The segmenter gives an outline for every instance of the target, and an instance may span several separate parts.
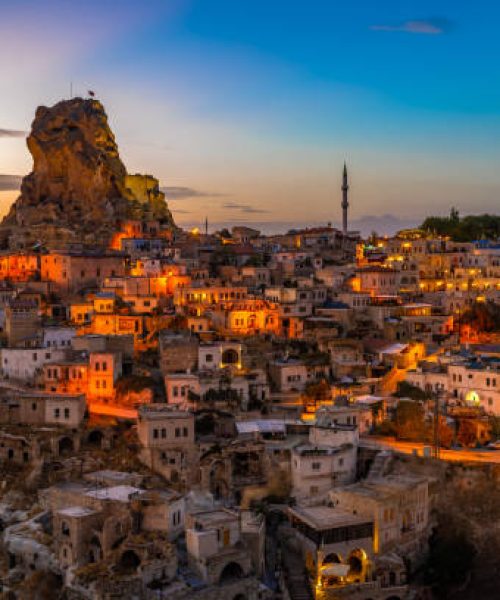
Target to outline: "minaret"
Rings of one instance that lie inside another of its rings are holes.
[[[346,163],[344,162],[343,176],[342,185],[342,201],[341,205],[342,209],[342,230],[344,235],[347,235],[348,227],[347,213],[349,204],[348,201],[348,189],[349,191],[348,179]]]

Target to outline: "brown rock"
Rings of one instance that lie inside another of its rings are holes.
[[[0,234],[4,246],[17,247],[40,241],[50,246],[72,241],[91,240],[95,243],[106,245],[123,220],[130,218],[159,219],[165,227],[176,227],[156,179],[151,176],[129,175],[119,156],[117,144],[108,123],[107,116],[101,103],[92,99],[76,98],[60,102],[49,108],[41,106],[37,109],[31,132],[27,139],[28,148],[33,158],[33,171],[22,180],[21,193],[0,226]]]

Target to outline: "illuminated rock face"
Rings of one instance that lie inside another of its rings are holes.
[[[102,104],[96,100],[77,98],[60,102],[49,108],[41,106],[37,109],[31,132],[27,139],[28,148],[33,158],[33,171],[22,180],[21,194],[2,223],[0,231],[4,246],[23,246],[40,241],[52,246],[71,241],[106,244],[122,220],[129,218],[145,218],[159,220],[164,227],[174,226],[172,217],[156,179],[150,176],[137,175],[129,176],[119,156],[117,145]]]

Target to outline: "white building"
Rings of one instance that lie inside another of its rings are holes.
[[[221,341],[209,344],[200,344],[198,352],[198,368],[200,371],[205,370],[210,370],[222,368],[229,366],[237,368],[241,368],[242,364],[242,348],[241,344]]]
[[[76,334],[76,330],[71,327],[60,327],[55,326],[51,327],[45,327],[43,330],[42,346],[46,348],[67,348],[71,347],[72,341]]]
[[[500,362],[496,359],[484,359],[458,362],[447,364],[439,364],[435,366],[424,366],[407,373],[406,380],[411,384],[427,392],[444,392],[450,400],[471,406],[482,407],[486,413],[496,416],[500,415]]]
[[[293,450],[291,463],[293,494],[296,498],[319,497],[323,496],[334,487],[355,482],[357,450],[359,439],[359,430],[357,424],[337,424],[329,414],[321,412],[315,423],[309,430],[309,443],[297,447]]]
[[[202,578],[206,582],[212,584],[223,583],[237,577],[240,578],[248,575],[251,569],[251,560],[248,552],[241,545],[241,528],[239,515],[227,509],[221,508],[208,511],[197,512],[186,516],[186,540],[189,564]]]
[[[41,373],[43,365],[64,360],[67,355],[67,350],[63,349],[43,348],[3,348],[0,350],[1,370],[2,376],[7,379],[21,380],[25,382],[31,382],[37,374]]]

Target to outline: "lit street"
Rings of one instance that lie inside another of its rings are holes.
[[[495,450],[455,449],[446,449],[440,448],[440,459],[448,461],[494,463],[500,464],[500,452]],[[373,437],[371,436],[361,438],[361,444],[365,446],[377,447],[390,449],[405,454],[413,454],[416,449],[418,456],[423,456],[424,451],[424,447],[432,448],[427,443],[399,441],[392,438]]]

